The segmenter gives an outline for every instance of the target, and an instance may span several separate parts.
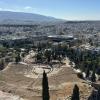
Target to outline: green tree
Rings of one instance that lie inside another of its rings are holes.
[[[42,87],[42,96],[43,100],[49,100],[50,99],[49,92],[48,80],[47,73],[46,75],[45,70],[43,74]]]
[[[93,71],[93,72],[91,76],[91,80],[92,82],[96,82],[96,74],[95,76],[96,70],[94,66]]]
[[[86,78],[88,78],[90,74],[90,67],[88,65],[86,72]]]
[[[37,46],[37,50],[38,52],[42,50],[42,47],[40,41]]]
[[[93,90],[88,99],[89,100],[98,100],[97,97],[97,93]],[[99,98],[99,100],[100,100],[100,99]]]
[[[48,62],[50,62],[51,58],[51,50],[46,50],[44,54]]]
[[[3,70],[4,68],[4,60],[1,60],[0,63],[0,70]]]
[[[20,53],[17,53],[16,58],[15,56],[15,60],[16,64],[21,60]]]
[[[100,86],[97,93],[97,100],[100,100]]]
[[[79,93],[79,87],[76,85],[75,84],[73,91],[72,97],[71,100],[80,100]]]
[[[38,53],[34,56],[36,57],[36,62],[42,62],[43,56],[43,54],[42,53]]]

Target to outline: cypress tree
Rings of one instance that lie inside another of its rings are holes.
[[[88,78],[90,74],[90,68],[89,65],[86,71],[86,78]]]
[[[97,100],[100,100],[100,86],[97,93]]]
[[[79,87],[76,85],[75,84],[73,91],[72,97],[71,100],[80,100],[79,93]]]
[[[0,63],[0,70],[3,70],[4,68],[4,60],[1,60]]]
[[[96,69],[95,71],[95,66],[93,69],[92,77],[91,75],[91,80],[92,82],[96,82],[96,78],[95,73]]]
[[[88,100],[98,100],[96,95],[97,95],[95,91],[93,90],[91,94],[88,98]]]
[[[50,99],[49,92],[48,80],[47,73],[46,75],[45,70],[43,74],[42,87],[42,97],[43,99],[41,100],[49,100]]]

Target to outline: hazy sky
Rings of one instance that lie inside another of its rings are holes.
[[[0,10],[19,11],[17,12],[27,12],[36,13],[44,15],[51,16],[58,18],[60,18],[70,20],[100,20],[100,0],[0,0]]]

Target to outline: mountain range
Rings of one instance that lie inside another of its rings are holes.
[[[54,17],[47,16],[36,14],[30,13],[18,12],[4,11],[0,11],[0,24],[4,24],[15,23],[21,23],[19,24],[24,23],[35,23],[48,22],[60,22],[65,20],[63,20],[54,18]]]

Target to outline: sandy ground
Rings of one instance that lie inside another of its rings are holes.
[[[0,100],[25,100],[21,98],[19,96],[13,95],[13,94],[0,91]]]
[[[6,98],[8,96],[10,96],[11,99],[0,99],[1,100],[35,100],[42,100],[42,74],[36,74],[34,71],[34,67],[36,72],[43,72],[43,69],[39,68],[40,67],[44,67],[44,65],[40,66],[32,64],[26,63],[20,62],[22,63],[16,64],[12,63],[8,64],[8,66],[1,72],[0,73],[0,90],[5,92],[0,92],[0,95],[4,96]],[[53,70],[49,73],[48,74],[49,87],[50,95],[50,100],[66,100],[63,98],[66,98],[71,95],[74,85],[77,84],[80,88],[81,94],[86,95],[84,94],[89,94],[90,88],[87,84],[83,83],[84,81],[78,78],[75,71],[70,67],[69,62],[70,62],[67,58],[64,62],[65,64],[59,66],[58,64],[54,66]],[[19,99],[19,97],[17,96],[19,96],[24,99]],[[60,97],[62,98],[64,99],[60,99]],[[28,59],[29,60],[30,56]],[[81,99],[84,100],[86,99]],[[37,66],[37,70],[36,68]],[[9,94],[10,93],[12,94]],[[12,99],[13,98],[15,99]]]

